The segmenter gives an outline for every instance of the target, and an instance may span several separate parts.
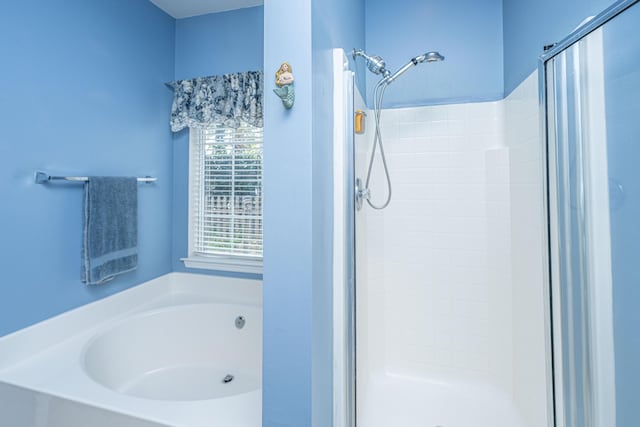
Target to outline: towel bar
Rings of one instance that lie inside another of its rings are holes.
[[[47,183],[51,181],[60,181],[83,182],[87,182],[89,179],[89,177],[83,176],[52,176],[44,172],[38,171],[35,176],[35,182],[38,184],[43,184]],[[158,181],[156,177],[137,177],[138,182],[151,183]]]

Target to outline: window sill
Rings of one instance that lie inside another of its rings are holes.
[[[237,258],[213,257],[208,257],[193,256],[181,259],[187,268],[214,270],[220,271],[235,272],[259,274],[263,274],[263,264],[262,260],[245,259]]]

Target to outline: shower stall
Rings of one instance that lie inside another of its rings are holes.
[[[335,413],[334,426],[349,427],[469,427],[537,427],[547,423],[547,362],[545,355],[543,232],[541,150],[533,141],[538,135],[537,92],[531,83],[504,101],[369,111],[354,82],[354,75],[342,50],[334,52],[335,143],[334,148],[334,291]],[[444,57],[434,53],[421,56],[433,58],[434,65],[416,67],[411,73],[423,73],[426,80]],[[353,111],[364,110],[368,121],[359,135],[353,132]],[[387,67],[381,58],[367,55],[371,72]],[[368,201],[358,210],[358,196]],[[528,224],[527,230],[519,230],[522,220]],[[395,90],[395,84],[388,84],[387,92]]]
[[[637,173],[640,154],[640,9],[637,0],[619,1],[542,54],[539,68],[503,101],[487,102],[368,111],[343,50],[334,50],[334,427],[636,427],[640,422],[637,363],[640,358],[640,277],[636,265],[640,247],[640,180]],[[387,65],[381,58],[363,53],[370,71],[379,71],[383,79]],[[363,110],[369,119],[362,134],[354,134],[354,110]],[[385,163],[373,148],[384,138]],[[368,197],[370,203],[357,210],[357,201]],[[428,79],[430,67],[415,68]]]

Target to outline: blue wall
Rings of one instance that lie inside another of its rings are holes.
[[[638,255],[640,251],[640,227],[637,222],[640,217],[640,181],[638,173],[638,163],[640,159],[640,102],[640,39],[637,34],[640,21],[640,5],[637,5],[607,24],[604,31],[604,50],[607,132],[608,166],[611,183],[623,185],[624,193],[620,194],[612,187],[610,216],[611,226],[614,327],[616,381],[617,427],[631,427],[640,425],[640,400],[637,390],[640,379],[638,364],[640,357],[640,335],[637,330],[640,323],[640,270],[638,266]]]
[[[264,15],[262,6],[254,7],[176,20],[175,67],[176,79],[181,79],[253,70],[261,70],[263,66],[263,47]]]
[[[168,128],[170,93],[162,83],[172,80],[174,69],[174,20],[146,1],[112,0],[29,0],[4,4],[0,19],[0,58],[0,118],[3,131],[0,146],[0,191],[3,201],[0,217],[0,270],[3,278],[0,287],[0,336],[49,317],[114,293],[170,271],[172,171],[171,165],[172,143]],[[157,184],[141,187],[139,194],[139,266],[136,272],[124,275],[104,286],[88,287],[80,282],[80,265],[83,194],[82,185],[34,185],[34,173],[38,168],[54,174],[85,175],[153,175],[158,177]]]
[[[365,0],[314,0],[312,13],[314,64],[314,76],[323,77],[332,76],[332,71],[326,60],[330,59],[329,50],[335,48],[343,48],[351,64],[351,70],[356,69],[356,84],[364,97],[365,91],[366,78],[364,61],[352,59],[351,52],[354,48],[365,49]],[[332,92],[332,87],[316,83],[315,88]],[[316,90],[314,94],[314,100],[317,93],[321,98],[324,93]],[[326,101],[320,103],[327,105]],[[323,56],[318,56],[319,52]]]
[[[560,40],[573,30],[585,17],[597,14],[614,2],[610,0],[566,0],[559,2],[551,0],[529,1],[507,0],[490,0],[482,2],[467,0],[452,2],[444,0],[398,0],[392,6],[384,0],[366,0],[366,49],[368,53],[381,55],[386,61],[389,69],[396,70],[414,56],[429,50],[438,50],[447,58],[443,64],[424,64],[408,73],[390,87],[385,96],[385,106],[390,107],[497,100],[510,93],[537,68],[537,60],[544,45]],[[367,72],[366,87],[369,93],[379,78]],[[372,106],[372,94],[367,93],[367,103]]]
[[[505,95],[509,94],[537,68],[537,59],[543,51],[544,46],[561,40],[576,28],[586,17],[596,15],[614,2],[610,0],[531,0],[527,1],[515,0],[503,0],[504,30],[504,77]]]
[[[202,76],[217,75],[235,72],[263,70],[263,45],[264,19],[263,8],[261,6],[176,20],[175,59],[175,79],[184,79]],[[174,135],[173,152],[174,183],[173,224],[172,264],[174,271],[189,271],[180,260],[188,255],[188,205],[189,135],[186,129]],[[251,277],[252,275],[214,273],[218,274]],[[190,270],[202,274],[207,270]]]
[[[445,63],[423,64],[407,73],[389,87],[385,95],[385,106],[391,107],[448,103],[471,102],[501,99],[503,95],[502,0],[459,0],[454,2],[447,0],[397,0],[392,3],[386,0],[366,0],[366,49],[368,53],[380,55],[386,60],[388,68],[393,72],[414,57],[427,51],[440,51],[446,58]],[[367,104],[372,105],[372,90],[379,77],[367,72]]]
[[[313,202],[312,185],[312,70],[311,0],[266,0],[264,5],[265,21],[265,49],[264,68],[266,76],[264,106],[265,115],[264,142],[264,274],[263,299],[263,427],[306,427],[311,425],[312,379],[312,284],[313,258],[312,241]],[[274,85],[273,75],[283,61],[290,62],[295,79],[296,103],[292,110],[285,110],[279,98],[271,92]]]

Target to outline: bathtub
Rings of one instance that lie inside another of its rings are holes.
[[[68,312],[0,339],[0,382],[24,388],[163,425],[193,427],[208,426],[261,427],[261,390],[262,328],[261,283],[257,281],[178,273],[171,273],[112,296]]]

